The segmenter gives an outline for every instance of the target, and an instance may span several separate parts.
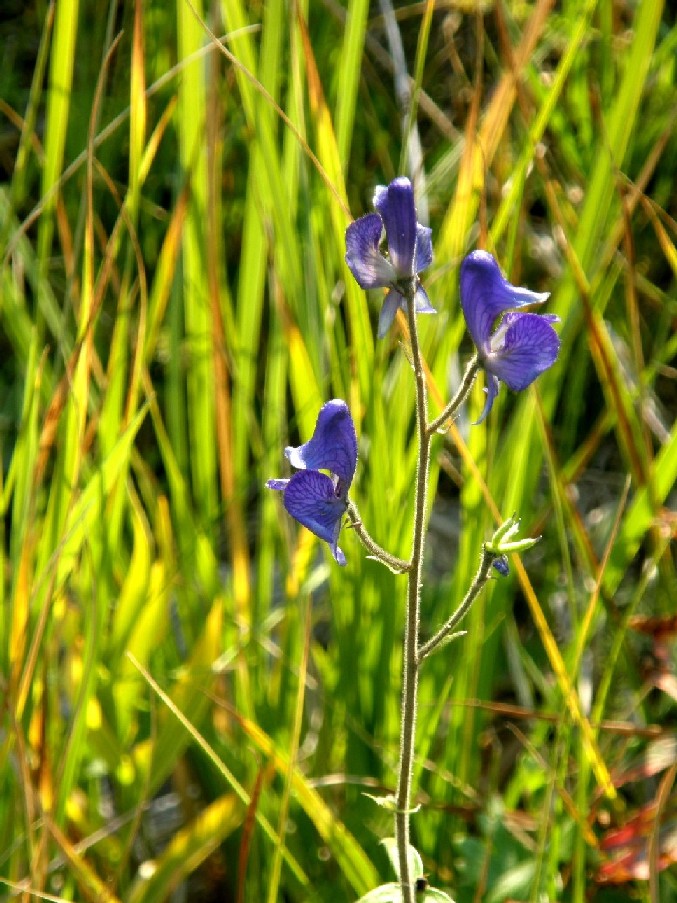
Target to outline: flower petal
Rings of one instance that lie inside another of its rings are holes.
[[[346,244],[347,252],[344,259],[361,288],[367,289],[387,286],[396,281],[397,275],[392,265],[379,250],[384,225],[378,214],[368,214],[351,223],[346,230]]]
[[[308,470],[327,470],[337,475],[340,481],[340,494],[345,497],[354,476],[357,459],[357,440],[354,425],[348,407],[343,400],[335,399],[326,403],[320,410],[313,435],[308,442],[298,447],[289,447],[285,449],[285,454],[293,467]]]
[[[415,273],[420,273],[428,267],[432,262],[433,257],[432,240],[432,229],[417,223],[416,259],[415,262]]]
[[[487,372],[486,377],[486,384],[485,391],[487,396],[484,408],[479,418],[472,425],[478,425],[483,422],[489,413],[497,396],[499,388],[499,381],[497,377]]]
[[[483,362],[486,369],[508,385],[512,390],[519,391],[531,384],[539,374],[548,369],[556,360],[560,346],[560,339],[551,324],[553,315],[540,315],[528,313],[508,313],[504,318],[496,334],[496,338],[503,338],[497,344],[492,337],[493,350],[485,357]]]
[[[398,308],[406,309],[406,303],[404,298],[396,289],[391,289],[386,296],[379,315],[378,332],[378,338],[383,338],[386,334],[394,321]]]
[[[428,296],[424,288],[419,284],[415,296],[415,311],[420,314],[437,313],[436,309],[431,304]]]
[[[521,287],[514,286],[504,278],[496,261],[488,252],[477,250],[467,255],[461,264],[460,281],[460,295],[461,305],[469,331],[474,343],[480,352],[488,350],[487,345],[494,322],[499,314],[507,310],[535,303],[541,303],[547,299],[549,293],[537,293]]]
[[[384,223],[388,245],[390,260],[399,278],[413,277],[417,240],[417,226],[413,190],[409,179],[405,177],[398,177],[390,183],[386,190],[383,186],[377,187],[374,197],[374,205]]]
[[[270,479],[266,481],[265,487],[274,490],[284,490],[289,482],[289,479]]]
[[[341,566],[346,564],[345,556],[337,544],[343,516],[347,506],[346,500],[336,496],[334,485],[330,477],[315,470],[305,470],[294,474],[289,481],[283,495],[284,505],[289,514],[318,537],[328,543],[335,559]]]

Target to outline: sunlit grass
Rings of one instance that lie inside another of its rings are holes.
[[[18,11],[2,25],[0,219],[3,572],[0,626],[0,880],[20,898],[160,901],[181,885],[191,899],[350,901],[393,876],[379,840],[391,832],[390,818],[365,795],[392,791],[397,755],[404,582],[369,559],[349,530],[341,535],[349,566],[340,570],[309,533],[296,527],[263,482],[286,473],[283,448],[309,438],[321,403],[344,397],[357,424],[360,453],[354,493],[363,520],[379,543],[397,555],[408,555],[415,458],[414,401],[403,319],[396,335],[374,342],[379,299],[364,296],[344,264],[344,229],[413,153],[402,128],[421,137],[422,170],[411,174],[429,209],[436,255],[425,285],[439,314],[420,320],[433,414],[448,400],[470,352],[456,298],[458,263],[477,244],[493,250],[511,281],[549,292],[564,343],[558,364],[519,398],[503,389],[487,425],[471,427],[484,402],[480,385],[453,430],[433,442],[433,509],[422,626],[430,634],[456,606],[476,569],[479,549],[496,522],[516,511],[542,542],[476,603],[461,638],[428,662],[422,674],[414,835],[432,881],[458,902],[677,900],[674,777],[674,560],[676,285],[675,127],[677,27],[661,1],[489,4],[484,14],[429,3],[397,11],[414,94],[408,109],[400,110],[393,86],[394,65],[377,8],[365,2],[188,4],[66,2]],[[613,829],[626,827],[624,873],[605,844]]]

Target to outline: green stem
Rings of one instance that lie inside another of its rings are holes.
[[[389,569],[395,573],[404,573],[408,571],[410,567],[410,563],[391,554],[382,548],[370,535],[365,528],[362,522],[357,508],[354,502],[348,499],[347,511],[349,518],[349,522],[348,526],[354,530],[356,534],[363,544],[375,559],[386,565]]]
[[[491,577],[491,570],[492,562],[498,557],[496,553],[488,550],[485,545],[482,550],[480,565],[471,585],[458,608],[438,631],[425,643],[420,646],[418,653],[418,661],[419,665],[447,639],[466,614],[479,594]]]
[[[431,435],[447,425],[449,421],[453,420],[461,405],[465,400],[471,388],[480,366],[476,353],[469,362],[465,372],[460,386],[454,397],[443,410],[441,414],[430,423],[427,428],[429,435]]]
[[[409,868],[410,809],[415,737],[419,664],[418,637],[420,613],[420,590],[425,538],[427,494],[431,436],[427,422],[427,387],[418,338],[414,307],[415,280],[407,294],[407,313],[416,386],[416,413],[418,440],[418,449],[412,553],[409,564],[403,659],[401,728],[400,737],[400,755],[396,801],[395,828],[403,903],[415,903],[415,896]]]

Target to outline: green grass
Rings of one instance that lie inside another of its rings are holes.
[[[105,3],[13,4],[0,28],[0,432],[3,450],[0,639],[0,877],[10,899],[162,901],[182,885],[189,899],[343,901],[394,878],[381,839],[391,833],[390,817],[365,795],[392,792],[397,755],[404,581],[367,558],[350,530],[341,535],[349,565],[340,570],[313,536],[290,521],[264,480],[287,473],[282,449],[310,437],[320,404],[335,396],[349,402],[361,443],[354,497],[371,535],[394,554],[408,557],[415,464],[414,393],[403,330],[375,342],[379,298],[361,292],[344,263],[344,230],[409,157],[401,135],[418,129],[436,255],[425,284],[439,314],[419,320],[429,370],[432,415],[448,400],[470,351],[457,301],[458,262],[478,243],[494,252],[511,280],[550,293],[563,341],[559,363],[519,398],[503,389],[487,424],[470,428],[484,401],[478,385],[459,423],[433,445],[431,489],[435,496],[421,626],[428,636],[459,603],[494,524],[516,510],[542,542],[476,602],[459,639],[429,661],[422,674],[413,832],[430,880],[462,903],[524,900],[677,902],[674,707],[675,524],[677,262],[676,22],[668,4],[653,0],[487,3],[482,15],[441,4],[403,6],[397,16],[414,91],[409,109],[399,109],[378,6],[364,2],[146,3]],[[613,866],[613,830],[625,829],[626,870]]]

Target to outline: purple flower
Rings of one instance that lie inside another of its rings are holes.
[[[273,479],[266,481],[267,488],[283,491],[283,502],[288,513],[317,536],[328,543],[335,559],[341,566],[346,564],[345,555],[337,544],[343,516],[348,504],[347,495],[354,476],[357,460],[357,439],[354,425],[346,403],[338,398],[326,403],[320,410],[312,438],[300,447],[286,447],[285,454],[291,464],[300,470],[289,479]],[[330,476],[320,471],[329,471]]]
[[[400,307],[406,312],[406,296],[413,290],[416,313],[436,313],[417,276],[432,263],[431,229],[417,223],[412,186],[408,178],[399,176],[387,186],[377,186],[372,203],[378,212],[360,218],[347,227],[346,234],[346,262],[359,285],[364,289],[389,288],[379,317],[378,338],[384,337]],[[380,249],[384,229],[388,250],[387,257]]]
[[[506,555],[501,555],[493,559],[492,564],[493,568],[502,576],[505,577],[509,576],[510,571],[508,559]]]
[[[499,389],[499,379],[515,392],[524,389],[556,361],[561,341],[551,324],[560,320],[557,316],[518,312],[504,313],[510,309],[543,302],[549,297],[549,293],[536,293],[524,288],[514,286],[504,278],[495,259],[488,252],[477,250],[464,257],[460,273],[460,297],[462,310],[471,336],[478,352],[479,360],[487,375],[487,401],[477,424],[482,422],[489,412]],[[497,316],[506,313],[493,334],[492,329]]]

